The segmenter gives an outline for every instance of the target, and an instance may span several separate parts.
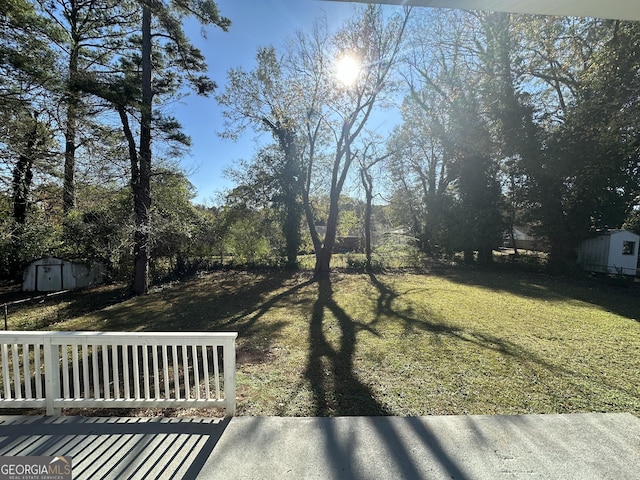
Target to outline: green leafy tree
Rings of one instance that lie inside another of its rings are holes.
[[[141,48],[140,52],[141,74],[140,78],[142,89],[138,111],[140,115],[139,153],[131,157],[132,167],[132,184],[136,225],[134,236],[134,270],[132,288],[133,294],[142,294],[147,292],[149,283],[150,233],[152,155],[151,144],[154,96],[162,92],[153,89],[152,77],[154,70],[152,59],[154,51],[164,53],[166,60],[165,73],[176,81],[184,78],[191,83],[199,94],[207,94],[213,90],[215,85],[209,78],[202,74],[206,69],[206,63],[201,53],[190,44],[182,28],[182,19],[188,15],[194,16],[204,25],[215,25],[226,31],[230,25],[230,21],[220,15],[216,4],[211,0],[197,2],[176,2],[169,5],[162,2],[155,2],[151,4],[142,3]],[[157,21],[161,41],[154,50],[152,22],[154,16]],[[120,113],[124,129],[129,123],[124,120],[122,108]],[[179,85],[170,85],[175,93]],[[130,145],[132,135],[127,135]],[[160,73],[156,66],[156,74]],[[162,85],[158,82],[156,88]]]
[[[277,216],[272,209],[258,206],[252,206],[243,201],[243,194],[232,191],[228,194],[226,204],[219,213],[218,235],[223,242],[226,251],[233,255],[233,263],[239,265],[266,265],[273,264],[278,257],[277,252],[281,250],[284,243],[284,240]]]
[[[637,40],[637,26],[633,23],[561,18],[540,18],[528,19],[504,14],[481,16],[482,25],[488,40],[484,60],[492,74],[486,92],[497,125],[511,183],[520,191],[513,194],[528,203],[529,218],[539,225],[539,232],[547,239],[550,250],[549,267],[560,272],[574,259],[576,245],[594,229],[620,226],[634,205],[637,188],[637,150],[634,139],[635,122],[630,117],[637,108],[637,54],[630,45]]]
[[[563,88],[559,67],[556,39],[563,29],[556,19],[527,20],[505,14],[483,14],[476,17],[479,22],[478,28],[485,39],[484,47],[477,52],[487,71],[483,78],[482,90],[490,117],[493,122],[500,154],[504,160],[504,171],[508,177],[509,197],[525,199],[528,211],[527,216],[534,225],[539,225],[538,232],[546,238],[550,248],[550,267],[557,270],[570,259],[575,243],[571,239],[572,234],[567,222],[568,214],[564,206],[565,181],[569,165],[555,156],[552,149],[548,148],[550,135],[561,123],[571,91]],[[539,55],[547,60],[539,64],[535,58]],[[536,85],[535,96],[531,94],[530,85]],[[546,39],[541,42],[533,38]]]
[[[392,156],[394,152],[383,154],[377,154],[377,143],[373,141],[367,143],[359,159],[359,166],[360,180],[365,193],[365,202],[363,216],[364,249],[365,253],[365,270],[372,270],[373,238],[373,210],[374,188],[374,177],[373,173],[374,167],[379,166],[388,158]]]
[[[283,255],[289,268],[297,265],[297,256],[301,246],[301,207],[299,191],[295,192],[299,185],[299,176],[292,176],[290,164],[299,160],[288,158],[280,145],[267,145],[259,150],[251,161],[241,162],[239,166],[228,170],[225,174],[235,182],[236,186],[231,193],[235,200],[254,207],[271,208],[277,213],[281,230],[285,240],[285,247]]]
[[[247,72],[240,68],[229,70],[225,92],[217,96],[218,101],[227,108],[224,113],[227,119],[226,129],[222,136],[234,138],[248,127],[261,131],[269,132],[277,143],[280,155],[262,151],[256,156],[253,170],[245,169],[247,173],[254,172],[250,183],[259,188],[259,182],[268,182],[264,187],[274,192],[268,201],[275,201],[282,209],[284,216],[282,231],[286,241],[286,250],[287,264],[291,267],[297,265],[297,257],[301,242],[300,227],[302,212],[301,200],[302,170],[299,148],[299,113],[294,106],[302,93],[291,86],[273,47],[264,47],[259,49],[256,57],[257,65],[253,71]],[[271,172],[266,175],[261,175],[259,170]],[[274,161],[278,162],[277,169],[273,169]]]
[[[56,79],[54,66],[55,56],[49,45],[50,41],[57,39],[60,33],[52,24],[38,14],[32,4],[25,0],[9,0],[0,4],[0,70],[3,80],[0,84],[0,107],[4,110],[13,108],[15,104],[23,102],[25,91],[31,92],[45,85],[54,83]]]
[[[192,263],[197,266],[199,262],[197,247],[205,220],[201,211],[196,208],[192,203],[195,193],[193,186],[182,172],[169,169],[161,170],[157,168],[152,179],[153,188],[156,193],[156,200],[153,205],[152,213],[154,226],[152,242],[153,248],[153,257],[156,261],[164,259],[170,261],[172,274],[181,275],[191,271]]]
[[[189,145],[189,139],[181,130],[179,123],[173,118],[165,116],[154,105],[161,105],[165,99],[177,96],[184,84],[192,86],[198,94],[209,95],[217,85],[203,73],[208,69],[205,60],[200,51],[191,45],[183,30],[182,23],[187,16],[195,17],[202,25],[214,25],[226,31],[230,25],[230,21],[219,13],[216,3],[211,0],[196,2],[168,2],[158,1],[138,4],[141,23],[138,33],[130,37],[130,49],[123,52],[117,74],[96,74],[82,80],[82,88],[110,102],[119,115],[129,155],[135,224],[133,271],[131,291],[134,295],[148,292],[152,229],[151,215],[152,207],[151,180],[153,172],[152,163],[152,138],[154,130],[158,139],[163,138],[178,144]],[[136,142],[135,127],[137,122],[138,138]]]
[[[126,187],[115,184],[110,185],[89,185],[79,189],[77,198],[78,208],[64,215],[64,227],[62,237],[63,244],[59,252],[64,256],[102,262],[114,277],[120,277],[127,272],[126,267],[130,261],[131,241],[131,198],[130,193]]]
[[[498,247],[503,228],[501,191],[496,151],[492,140],[493,134],[490,120],[485,113],[483,93],[481,87],[485,71],[477,66],[482,57],[473,53],[470,47],[482,46],[481,36],[469,34],[478,29],[474,17],[456,12],[444,15],[426,15],[413,24],[412,51],[407,57],[406,77],[410,93],[405,99],[402,106],[403,124],[394,133],[391,146],[396,152],[391,162],[395,183],[403,193],[396,197],[413,217],[410,223],[425,252],[435,253],[435,245],[447,252],[464,251],[466,260],[471,261],[476,250],[480,261],[491,261],[493,248]]]
[[[81,89],[82,78],[96,72],[109,71],[114,58],[124,47],[127,38],[122,32],[130,31],[133,27],[137,17],[130,15],[132,3],[112,0],[89,1],[81,0],[37,0],[42,13],[57,25],[60,34],[54,43],[60,71],[60,106],[64,113],[61,123],[64,138],[63,209],[66,214],[76,207],[76,172],[78,155],[88,156],[89,147],[101,140],[100,130],[94,119],[100,118],[101,108]]]
[[[50,149],[53,144],[53,122],[48,103],[51,92],[56,89],[55,55],[47,43],[58,34],[54,26],[39,16],[32,5],[22,0],[13,0],[0,5],[0,76],[4,79],[0,83],[0,159],[3,165],[2,172],[11,172],[11,179],[4,179],[11,193],[12,207],[11,216],[16,224],[14,241],[18,246],[21,242],[19,231],[25,228],[31,200],[35,170],[38,166],[45,167],[52,161]]]
[[[299,224],[298,198],[302,195],[302,203],[316,257],[316,273],[328,273],[338,230],[340,196],[354,160],[357,141],[374,109],[389,91],[390,73],[398,55],[409,12],[386,20],[378,7],[369,7],[362,10],[338,32],[330,35],[323,23],[318,21],[310,34],[299,33],[291,42],[282,59],[278,60],[272,47],[259,50],[257,68],[250,73],[235,69],[229,73],[229,89],[219,100],[228,107],[227,114],[231,128],[225,133],[232,135],[249,125],[272,133],[284,155],[282,190],[288,212],[283,225],[287,243],[288,260],[292,261],[299,239],[296,234]],[[313,190],[317,179],[321,185],[327,186],[329,203],[325,235],[321,238],[315,227],[311,197],[323,198]],[[347,58],[364,66],[352,85],[347,85],[336,78],[333,66]]]
[[[403,123],[394,131],[387,148],[392,152],[388,163],[394,192],[392,204],[400,225],[409,227],[414,236],[419,240],[420,249],[425,253],[436,254],[436,245],[444,246],[446,242],[446,222],[451,202],[451,187],[454,177],[450,169],[454,160],[451,149],[447,148],[450,128],[450,99],[454,92],[446,93],[450,84],[447,78],[448,72],[444,71],[421,87],[415,79],[410,86],[410,94],[403,101],[401,110]],[[432,82],[439,84],[438,88],[430,88]],[[415,62],[412,68],[417,68]]]
[[[570,174],[571,188],[567,196],[566,206],[569,216],[569,227],[577,233],[577,240],[582,240],[591,230],[606,228],[620,228],[637,203],[637,194],[640,184],[638,172],[638,139],[637,116],[640,111],[638,96],[640,84],[637,73],[640,68],[640,53],[632,46],[640,42],[640,28],[634,22],[604,22],[599,29],[603,39],[601,48],[593,54],[591,67],[579,73],[578,80],[580,84],[573,104],[569,106],[562,128],[553,136],[558,157],[571,164],[574,170]]]

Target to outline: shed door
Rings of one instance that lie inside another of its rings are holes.
[[[36,265],[36,282],[35,291],[59,291],[63,289],[62,274],[62,264],[58,265]]]

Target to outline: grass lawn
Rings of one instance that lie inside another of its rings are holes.
[[[110,287],[51,298],[37,304],[26,304],[9,311],[10,329],[204,331],[238,330],[238,415],[347,415],[514,414],[532,413],[623,412],[640,413],[640,300],[638,285],[627,287],[606,286],[590,280],[577,281],[511,271],[444,268],[428,273],[351,274],[336,273],[324,281],[312,281],[310,274],[275,271],[249,272],[225,271],[203,274],[188,281],[162,286],[146,296],[122,301],[122,288]]]

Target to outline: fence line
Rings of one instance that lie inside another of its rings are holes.
[[[70,292],[70,290],[62,290],[57,292],[49,293],[45,294],[13,301],[7,302],[2,305],[4,313],[4,330],[8,332],[8,306],[12,305],[16,305],[36,300],[39,300],[56,296]]]

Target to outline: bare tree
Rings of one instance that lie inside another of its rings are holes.
[[[303,161],[306,175],[303,196],[303,202],[316,257],[315,273],[320,275],[328,273],[337,233],[339,213],[339,199],[360,145],[359,140],[374,110],[390,91],[390,74],[397,60],[411,9],[405,8],[402,14],[385,20],[380,7],[369,6],[344,25],[342,29],[332,36],[327,35],[326,30],[318,27],[309,35],[299,35],[294,49],[290,54],[290,60],[300,80],[300,90],[305,92],[305,141],[303,151]],[[310,190],[313,176],[320,176],[326,179],[329,203],[326,233],[322,239],[314,227]],[[326,164],[318,161],[322,158],[329,160]]]

